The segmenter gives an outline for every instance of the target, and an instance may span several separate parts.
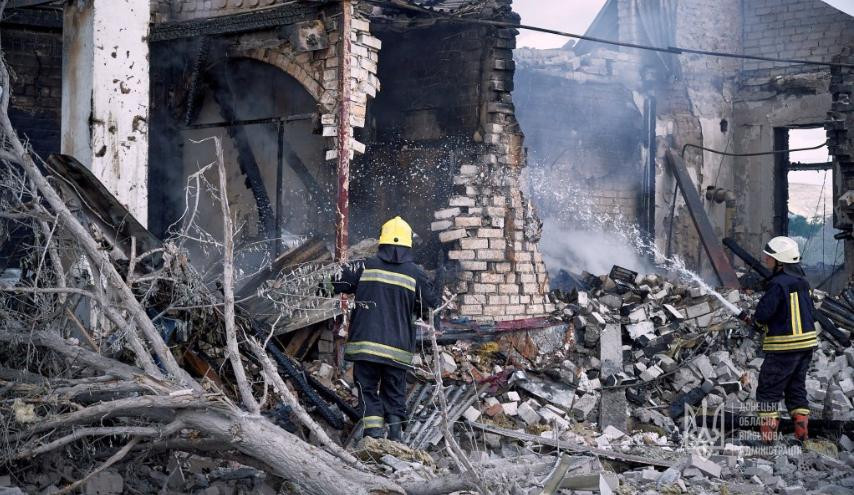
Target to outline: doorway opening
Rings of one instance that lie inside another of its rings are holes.
[[[787,193],[785,234],[797,240],[801,248],[802,264],[812,287],[833,293],[843,287],[844,269],[843,241],[833,238],[839,231],[833,228],[833,208],[834,174],[831,159],[826,145],[816,149],[792,152],[779,156],[785,161],[786,187]],[[787,133],[788,149],[794,149],[811,147],[826,140],[825,130],[821,126],[781,129]]]

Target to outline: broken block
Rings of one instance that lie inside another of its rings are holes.
[[[527,425],[531,426],[539,423],[541,418],[540,416],[530,403],[532,401],[526,401],[518,406],[517,411],[518,415]]]
[[[650,381],[657,378],[663,374],[663,370],[657,366],[650,366],[640,374],[640,379],[646,382]]]
[[[639,307],[631,312],[628,316],[630,322],[635,323],[639,323],[639,322],[647,320],[647,315],[646,311],[644,307]]]
[[[673,306],[669,304],[664,304],[663,306],[668,313],[673,318],[677,320],[681,320],[685,319],[684,314]]]
[[[442,370],[444,374],[450,374],[455,372],[457,368],[457,365],[453,357],[449,354],[445,352],[441,352],[440,357]]]
[[[490,417],[494,417],[504,412],[502,404],[498,403],[487,406],[484,411],[485,414]]]
[[[619,429],[611,425],[607,425],[603,431],[603,435],[610,440],[615,440],[625,436],[625,433]]]
[[[516,416],[518,413],[518,402],[514,402],[502,403],[501,408],[505,415],[510,416]]]
[[[630,336],[633,340],[638,338],[644,335],[648,335],[654,333],[655,329],[654,324],[650,321],[645,321],[634,324],[626,325],[626,329]]]
[[[463,415],[468,421],[472,422],[476,421],[480,417],[481,413],[479,410],[471,406],[469,406],[463,413]]]
[[[576,398],[571,410],[576,419],[580,421],[586,420],[598,403],[598,396],[594,393],[589,393]]]
[[[547,406],[540,409],[539,412],[540,416],[548,423],[554,425],[561,430],[565,430],[569,428],[569,422],[564,418],[562,414],[557,413],[552,409]]]
[[[664,354],[657,354],[654,356],[658,362],[658,366],[666,373],[673,371],[677,368],[677,363],[673,359],[668,356]]]
[[[696,318],[708,314],[712,312],[711,306],[707,301],[702,303],[684,308],[688,319]]]
[[[710,476],[719,477],[721,473],[721,466],[714,462],[706,458],[696,454],[691,454],[689,461],[689,465]]]
[[[715,372],[707,355],[701,354],[694,359],[691,363],[691,367],[698,371],[704,379],[709,380],[714,380],[717,376]]]

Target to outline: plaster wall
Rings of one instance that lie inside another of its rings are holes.
[[[149,0],[74,0],[66,5],[64,13],[61,148],[63,153],[74,156],[91,170],[129,211],[143,224],[147,223],[148,193],[147,178],[148,156],[149,65],[148,58]]]

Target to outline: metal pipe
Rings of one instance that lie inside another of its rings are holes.
[[[352,8],[350,0],[341,0],[342,13],[339,30],[341,45],[339,52],[338,83],[338,105],[337,140],[337,176],[338,182],[336,214],[336,246],[335,257],[336,261],[346,261],[347,255],[349,219],[349,189],[351,128],[350,123],[350,91],[351,69],[351,42]]]
[[[184,126],[186,130],[192,130],[214,128],[240,126],[287,123],[297,121],[313,119],[317,113],[302,113],[300,114],[295,114],[283,117],[274,117],[254,119],[234,120],[221,122],[196,124]]]
[[[336,226],[335,260],[344,263],[347,259],[349,224],[350,143],[351,136],[350,115],[351,47],[352,15],[352,6],[350,0],[341,0],[342,13],[340,23],[339,36],[340,40],[338,78],[338,112],[337,135],[337,181]],[[333,335],[334,345],[334,357],[335,365],[340,369],[343,365],[343,343],[348,333],[346,317],[347,303],[346,296],[341,294],[341,307],[345,314]]]

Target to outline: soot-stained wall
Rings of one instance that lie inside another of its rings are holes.
[[[374,25],[375,34],[383,42],[377,75],[383,86],[369,106],[366,128],[357,133],[357,138],[368,145],[365,155],[357,158],[351,170],[351,233],[357,238],[376,237],[382,222],[398,214],[406,219],[424,242],[415,249],[419,261],[430,267],[435,266],[441,245],[430,229],[434,210],[446,203],[452,191],[451,179],[455,168],[480,146],[475,141],[479,123],[481,75],[484,42],[482,30],[477,28],[443,25],[427,29],[415,29],[402,32],[384,31]]]
[[[18,133],[30,142],[35,152],[45,158],[51,153],[60,152],[60,122],[62,81],[62,42],[61,19],[57,19],[59,26],[55,28],[49,28],[16,24],[21,18],[19,13],[7,13],[7,17],[2,24],[3,50],[6,61],[11,68],[12,86],[12,97],[10,103],[9,116]]]
[[[273,214],[277,212],[278,160],[282,159],[280,228],[285,238],[317,236],[331,240],[332,209],[334,190],[334,169],[324,159],[324,139],[319,133],[316,102],[295,79],[269,64],[249,59],[221,59],[199,75],[196,108],[192,115],[190,126],[186,125],[188,72],[184,68],[187,62],[180,57],[174,59],[174,45],[169,55],[155,51],[165,69],[161,74],[167,79],[156,82],[152,132],[152,192],[152,208],[159,235],[166,235],[165,229],[177,220],[185,209],[187,178],[215,159],[213,143],[198,144],[193,142],[214,136],[222,141],[228,181],[229,200],[244,242],[264,239],[257,200],[241,164],[248,151],[256,164]],[[218,206],[202,189],[203,197],[198,216],[200,225],[215,238],[221,238],[221,221]],[[281,157],[279,151],[278,123],[272,122],[240,126],[239,133],[229,132],[228,127],[191,128],[195,126],[224,123],[232,119],[241,121],[289,117],[297,117],[284,123]],[[203,175],[214,184],[218,184],[215,169]],[[224,102],[232,108],[232,115],[222,109]]]
[[[564,203],[569,193],[580,193],[590,195],[592,209],[604,213],[621,214],[633,221],[637,220],[637,202],[640,184],[641,144],[643,137],[643,118],[634,101],[631,92],[619,84],[587,84],[520,69],[516,74],[514,99],[517,105],[517,116],[525,133],[528,150],[531,196],[544,220],[554,219],[568,225],[578,218],[576,211],[566,208]]]

